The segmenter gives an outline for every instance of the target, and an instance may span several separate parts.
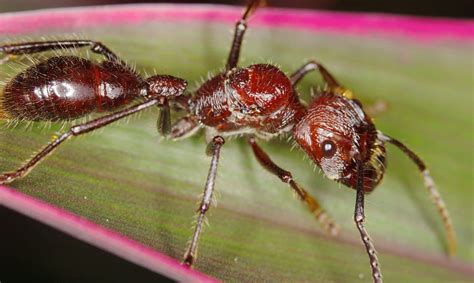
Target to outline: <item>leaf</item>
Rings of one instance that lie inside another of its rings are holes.
[[[241,66],[259,62],[273,62],[289,73],[313,57],[321,62],[366,105],[382,99],[390,108],[375,120],[379,129],[405,142],[427,162],[451,213],[459,239],[459,253],[452,261],[445,257],[446,239],[441,221],[430,201],[414,165],[393,147],[388,146],[389,165],[384,181],[377,190],[366,198],[367,226],[378,250],[384,276],[387,282],[469,282],[474,276],[472,265],[474,258],[472,212],[472,51],[473,45],[472,22],[389,16],[277,10],[263,10],[256,13],[244,42]],[[342,235],[336,239],[326,236],[313,218],[292,194],[288,187],[262,169],[255,160],[244,140],[234,139],[224,145],[217,183],[219,193],[217,207],[211,208],[208,219],[210,224],[202,235],[196,269],[226,281],[298,281],[343,282],[370,281],[370,269],[365,251],[352,221],[355,192],[321,177],[304,158],[300,150],[290,150],[291,144],[278,139],[262,145],[277,163],[292,171],[295,178],[317,198],[342,227]],[[205,145],[202,134],[180,142],[161,140],[155,128],[158,111],[153,109],[126,122],[120,122],[88,136],[70,141],[23,179],[10,185],[15,189],[75,213],[180,260],[192,233],[192,219],[204,185],[210,159],[204,155]],[[239,9],[208,6],[145,5],[110,8],[78,9],[31,13],[0,17],[0,31],[19,41],[25,35],[35,38],[45,35],[68,38],[73,32],[77,37],[100,40],[143,73],[173,74],[194,83],[222,69],[231,41],[229,31],[241,13]],[[4,127],[0,132],[0,171],[13,169],[48,141],[49,135],[65,129],[56,123],[47,128],[36,124],[31,127]],[[305,100],[309,100],[310,87],[321,85],[320,77],[314,74],[307,77],[298,89]]]

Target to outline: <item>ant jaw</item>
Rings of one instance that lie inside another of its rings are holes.
[[[341,175],[343,175],[343,169],[345,168],[338,168],[338,170],[334,170],[337,169],[332,167],[334,166],[329,166],[332,164],[324,164],[324,162],[321,163],[323,164],[318,164],[318,165],[321,169],[326,177],[331,180],[334,181],[340,182],[341,180],[345,178],[346,177]]]

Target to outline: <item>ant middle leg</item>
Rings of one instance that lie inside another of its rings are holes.
[[[215,136],[208,145],[207,152],[210,155],[212,155],[211,163],[206,183],[202,200],[197,211],[198,212],[196,224],[194,233],[190,244],[184,256],[183,264],[187,266],[191,266],[196,258],[197,252],[197,248],[200,235],[202,231],[202,227],[205,215],[211,205],[215,184],[215,180],[217,172],[217,168],[219,160],[221,148],[225,141],[223,137],[219,136]]]
[[[89,46],[91,51],[97,54],[105,56],[107,60],[114,61],[121,63],[122,65],[126,65],[123,61],[119,59],[117,55],[113,53],[110,49],[100,42],[89,40],[59,40],[55,41],[44,41],[28,42],[4,45],[0,45],[0,52],[7,54],[7,58],[16,55],[20,55],[31,54],[54,50],[63,49],[71,49],[76,48],[85,47]],[[0,65],[4,63],[9,59],[0,60]],[[5,62],[1,62],[4,60]]]
[[[226,72],[236,67],[239,59],[240,51],[244,35],[247,29],[247,20],[255,11],[259,7],[264,5],[265,0],[252,0],[246,7],[242,16],[240,20],[236,23],[235,30],[230,52],[227,61],[226,68]]]
[[[143,110],[159,103],[158,100],[153,99],[116,112],[90,121],[86,123],[77,125],[72,127],[65,133],[55,138],[45,147],[22,166],[18,169],[12,172],[7,172],[0,175],[0,184],[10,183],[17,179],[25,176],[37,165],[56,150],[58,146],[62,144],[65,141],[74,136],[78,136],[92,131],[98,129],[123,118]]]
[[[339,228],[338,226],[327,214],[321,206],[318,201],[302,188],[293,178],[291,172],[285,170],[280,167],[273,162],[270,158],[260,147],[256,142],[255,138],[250,138],[249,142],[256,157],[260,164],[271,173],[277,176],[282,182],[289,184],[292,189],[298,196],[307,206],[311,212],[315,215],[318,221],[326,232],[334,236],[338,234]]]

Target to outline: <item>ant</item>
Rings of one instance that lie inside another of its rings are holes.
[[[0,103],[0,117],[32,121],[58,121],[75,119],[93,112],[115,111],[110,114],[72,127],[67,132],[56,138],[25,164],[15,171],[0,175],[0,184],[9,183],[26,175],[48,155],[69,138],[90,132],[123,118],[153,106],[161,107],[158,128],[160,133],[173,139],[185,138],[204,128],[208,143],[207,154],[212,157],[202,200],[198,208],[194,234],[184,256],[183,264],[191,267],[196,258],[198,243],[205,215],[212,203],[215,181],[221,150],[227,136],[245,135],[256,158],[263,167],[289,186],[314,215],[325,231],[333,235],[338,234],[338,226],[323,209],[319,202],[294,180],[291,173],[275,164],[257,143],[257,139],[267,140],[288,133],[327,177],[356,190],[354,220],[369,258],[374,282],[382,282],[382,275],[374,246],[365,227],[364,196],[375,189],[383,177],[386,165],[385,142],[395,145],[414,162],[423,176],[424,183],[443,220],[447,234],[449,254],[454,254],[456,249],[455,232],[447,209],[424,162],[412,151],[402,143],[378,130],[351,91],[341,85],[325,67],[316,61],[310,61],[288,76],[275,66],[267,64],[256,64],[246,67],[237,67],[242,41],[247,28],[247,20],[265,1],[252,0],[246,7],[240,20],[236,23],[233,41],[224,70],[204,83],[191,95],[183,95],[187,85],[185,80],[166,75],[156,75],[144,80],[100,42],[84,40],[33,42],[0,46],[0,51],[6,54],[3,63],[17,55],[31,54],[59,49],[89,47],[92,52],[105,56],[106,60],[99,64],[75,56],[56,56],[32,66],[13,78],[6,84]],[[300,101],[296,88],[301,79],[313,71],[319,71],[327,86],[316,95],[307,107]],[[170,104],[185,111],[186,115],[171,125],[170,118]],[[138,98],[145,101],[124,109],[120,109]]]

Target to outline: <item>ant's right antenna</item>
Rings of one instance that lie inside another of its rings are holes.
[[[450,215],[442,198],[437,189],[433,179],[430,174],[424,162],[411,150],[407,147],[401,142],[391,137],[385,135],[380,132],[378,134],[378,138],[383,141],[389,142],[397,147],[403,152],[416,164],[424,179],[424,185],[428,190],[432,200],[439,212],[443,221],[447,235],[448,241],[448,255],[453,256],[456,252],[457,244],[455,232]]]

